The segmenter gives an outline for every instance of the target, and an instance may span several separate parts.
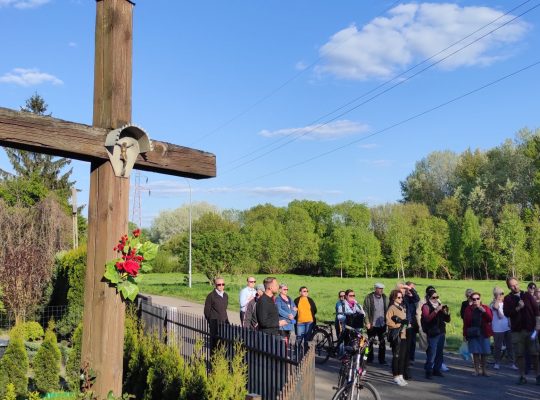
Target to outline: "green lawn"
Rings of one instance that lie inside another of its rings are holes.
[[[305,276],[284,274],[275,276],[279,282],[285,282],[289,287],[290,296],[294,299],[298,294],[298,287],[307,286],[310,291],[310,295],[316,303],[319,310],[317,316],[320,320],[334,319],[334,307],[339,290],[354,289],[360,302],[372,289],[375,282],[381,282],[385,284],[385,291],[388,295],[397,283],[397,279],[379,278],[375,279],[355,278],[334,278]],[[424,295],[426,286],[431,285],[435,286],[440,296],[441,301],[449,306],[452,318],[451,322],[447,325],[448,347],[452,349],[457,349],[461,343],[462,335],[462,321],[459,317],[459,311],[465,289],[472,288],[481,293],[484,304],[489,304],[491,300],[493,287],[498,286],[507,291],[504,281],[439,280],[416,278],[412,280],[416,283],[418,292],[421,297]],[[145,293],[167,296],[177,297],[202,303],[211,289],[205,277],[201,274],[194,274],[191,290],[184,282],[184,274],[174,273],[166,274],[146,274],[141,285],[141,291]],[[247,276],[225,276],[226,290],[229,294],[229,309],[239,310],[238,292],[245,286]],[[267,275],[256,275],[257,281],[260,284]]]

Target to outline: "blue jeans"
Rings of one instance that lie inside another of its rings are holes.
[[[304,347],[304,349],[307,349],[308,341],[311,339],[312,333],[313,322],[309,322],[307,323],[298,323],[297,326],[297,340],[298,344],[303,343]]]
[[[443,352],[445,340],[445,334],[441,334],[434,337],[427,337],[428,347],[426,351],[426,362],[424,368],[426,371],[431,372],[435,371],[440,372],[443,359]]]

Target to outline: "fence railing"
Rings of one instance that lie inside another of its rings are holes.
[[[278,397],[278,400],[315,400],[315,352],[312,346],[305,354],[303,359],[302,359],[298,368],[292,371],[286,384],[282,389]]]
[[[52,319],[59,321],[67,313],[68,309],[68,305],[62,305],[58,306],[48,306],[43,309],[25,317],[27,321],[36,321],[40,323],[44,328],[47,328],[48,321]],[[10,329],[14,326],[15,322],[15,315],[11,310],[6,312],[0,312],[0,329]]]
[[[233,356],[235,342],[241,342],[246,352],[245,361],[248,367],[248,381],[247,386],[248,392],[260,394],[263,399],[293,400],[302,398],[306,400],[314,399],[314,385],[313,379],[314,367],[314,359],[312,355],[306,358],[302,346],[295,343],[286,343],[282,337],[269,335],[235,325],[221,324],[218,328],[217,339],[225,346],[228,356]],[[163,341],[170,344],[175,344],[185,359],[191,356],[198,341],[203,342],[203,352],[208,366],[210,361],[210,345],[211,339],[207,321],[201,316],[181,312],[174,308],[152,304],[150,298],[140,297],[138,301],[138,310],[146,333],[154,333]],[[291,397],[290,393],[301,393],[302,387],[310,384],[312,388],[306,388],[303,397]],[[283,388],[288,388],[286,394],[282,394]],[[302,383],[307,376],[309,383]],[[313,396],[306,396],[311,390]]]

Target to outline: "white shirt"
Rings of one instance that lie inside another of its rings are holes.
[[[250,300],[255,297],[256,293],[256,289],[248,286],[247,286],[241,290],[239,295],[240,311],[245,312],[246,312],[247,306]]]

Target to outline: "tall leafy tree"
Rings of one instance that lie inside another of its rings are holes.
[[[390,256],[397,273],[397,278],[406,279],[405,272],[405,268],[406,260],[410,253],[410,248],[412,240],[410,225],[406,218],[404,211],[403,206],[397,205],[392,209],[392,213],[388,222],[388,228],[386,234],[386,240],[389,246],[391,252]]]
[[[498,246],[501,252],[501,256],[502,260],[507,267],[508,274],[515,276],[524,272],[526,268],[527,258],[527,253],[525,249],[526,239],[526,234],[524,225],[520,218],[517,205],[505,205],[502,210],[499,224],[497,228],[497,232]]]
[[[481,237],[480,224],[478,218],[470,208],[468,208],[465,213],[463,219],[461,235],[461,245],[463,252],[464,262],[472,268],[472,279],[476,279],[476,271],[479,267],[481,258],[481,247],[482,241]]]
[[[315,227],[307,211],[299,206],[289,206],[285,218],[285,232],[287,240],[287,253],[288,263],[292,268],[299,269],[306,272],[315,272],[316,264],[319,258],[319,238],[315,231]]]
[[[6,153],[14,171],[14,175],[2,170],[1,174],[3,178],[8,178],[14,176],[29,179],[34,179],[38,178],[47,189],[54,191],[66,204],[70,195],[70,191],[75,182],[70,180],[72,172],[72,168],[65,170],[71,163],[70,159],[43,154],[9,148],[5,148]],[[25,106],[20,111],[33,113],[39,115],[46,115],[48,106],[45,101],[39,94],[35,93],[26,102]]]

